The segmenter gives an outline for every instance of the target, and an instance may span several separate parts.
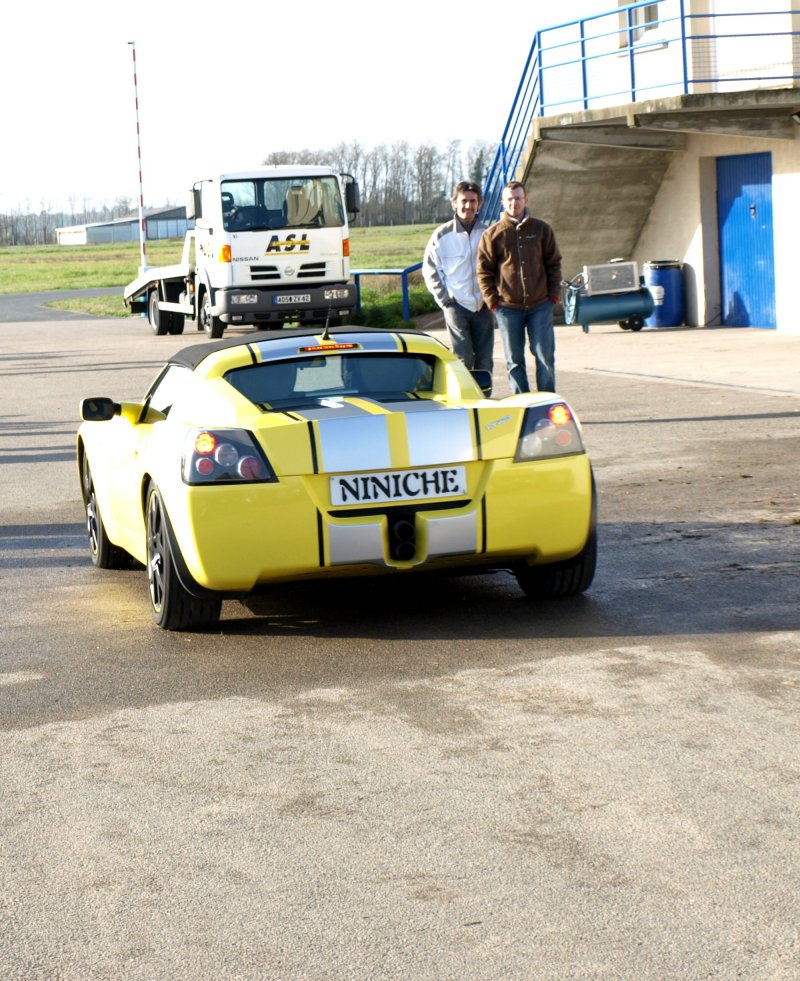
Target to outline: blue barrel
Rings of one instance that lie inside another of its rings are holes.
[[[652,314],[644,321],[647,327],[670,327],[683,325],[685,317],[685,297],[684,280],[682,264],[678,260],[646,261],[643,266],[643,276],[645,285],[653,296],[654,306]]]

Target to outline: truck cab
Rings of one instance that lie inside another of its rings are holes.
[[[279,326],[285,323],[337,325],[356,307],[356,287],[350,283],[349,222],[359,209],[358,188],[353,178],[319,166],[283,166],[223,174],[196,183],[190,192],[186,218],[194,219],[195,229],[187,234],[181,266],[147,270],[125,290],[125,300],[132,312],[146,308],[154,333],[179,333],[187,316],[211,337],[221,337],[227,325]]]

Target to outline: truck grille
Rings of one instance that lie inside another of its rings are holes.
[[[280,273],[277,266],[260,266],[250,266],[250,275],[252,280],[257,281],[280,280]]]
[[[278,281],[282,277],[278,266],[272,265],[250,265],[250,276],[252,281]],[[296,279],[320,278],[325,276],[326,272],[326,264],[323,260],[322,262],[313,262],[301,264]]]
[[[298,279],[307,278],[314,278],[324,276],[326,271],[326,263],[324,262],[306,263],[301,265],[298,274]]]

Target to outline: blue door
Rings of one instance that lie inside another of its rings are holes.
[[[717,158],[717,184],[722,314],[722,323],[726,326],[776,327],[772,192],[771,187],[771,154],[767,152]]]

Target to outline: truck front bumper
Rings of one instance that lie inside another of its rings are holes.
[[[212,314],[226,324],[245,323],[263,323],[293,321],[324,321],[329,315],[333,318],[343,317],[352,312],[356,304],[356,288],[353,284],[339,283],[323,286],[300,286],[290,289],[269,290],[240,288],[234,289],[220,289],[215,292]]]

